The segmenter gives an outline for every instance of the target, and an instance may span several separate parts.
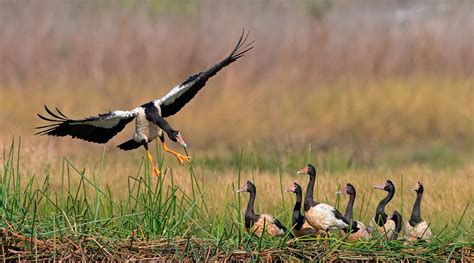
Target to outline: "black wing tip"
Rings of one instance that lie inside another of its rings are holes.
[[[55,107],[56,111],[63,117],[67,119],[69,118],[61,112],[57,107]]]
[[[38,126],[33,129],[40,130],[37,132],[33,134],[35,135],[46,135],[59,136],[56,134],[54,134],[54,130],[61,124],[70,121],[56,106],[55,108],[57,112],[58,113],[55,113],[51,110],[45,105],[44,104],[44,108],[47,114],[41,115],[43,114],[37,113],[38,117],[43,120],[52,123],[47,125],[39,126]]]
[[[102,144],[107,142],[125,127],[134,117],[131,117],[120,119],[116,125],[112,127],[101,127],[87,124],[87,121],[91,121],[100,120],[100,114],[98,118],[96,116],[78,120],[73,120],[69,118],[57,108],[55,108],[56,112],[54,112],[45,105],[46,114],[37,114],[39,118],[48,122],[46,125],[35,127],[36,133],[33,135],[43,135],[63,137],[68,136],[90,142]]]
[[[231,53],[222,60],[207,70],[191,76],[179,85],[181,86],[188,85],[192,86],[191,91],[186,91],[189,95],[186,95],[184,99],[180,102],[173,101],[167,105],[161,104],[161,111],[162,117],[165,117],[173,115],[177,112],[196,95],[199,90],[205,85],[207,80],[211,77],[217,74],[220,70],[238,59],[243,56],[249,51],[255,47],[253,45],[254,41],[246,43],[250,32],[247,32],[243,29],[238,41]],[[183,97],[183,94],[179,95]],[[188,90],[191,88],[187,87]],[[173,104],[175,105],[168,105]]]
[[[50,115],[46,117],[38,113],[38,117],[44,120],[54,122],[61,122],[71,120],[66,116],[56,107],[55,108],[57,112],[58,113],[55,113],[49,109],[45,104],[44,107],[45,111]],[[52,117],[56,119],[54,119],[50,118]]]
[[[62,114],[56,106],[55,108],[57,112],[57,114],[52,112],[53,111],[49,111],[50,114],[58,119],[65,120],[67,120],[67,117]],[[60,115],[62,116],[58,116],[58,114]]]
[[[60,120],[51,119],[43,116],[44,115],[38,114],[37,114],[40,119],[51,122],[60,122]]]
[[[250,33],[248,30],[247,33],[243,27],[241,35],[235,47],[229,56],[230,59],[236,60],[255,47],[252,45],[256,42],[254,41],[249,42],[251,43],[246,43],[247,40]]]

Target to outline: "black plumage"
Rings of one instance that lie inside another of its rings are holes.
[[[165,118],[175,114],[187,104],[205,85],[208,79],[216,75],[219,71],[244,55],[253,48],[253,42],[247,44],[248,32],[247,34],[243,31],[236,45],[230,54],[218,63],[207,70],[191,76],[187,78],[184,82],[170,90],[165,96],[160,99],[148,102],[129,111],[113,111],[95,116],[81,119],[71,119],[67,117],[60,111],[56,109],[57,113],[53,112],[45,105],[46,115],[38,114],[39,118],[51,123],[47,125],[36,127],[38,131],[34,135],[66,136],[96,143],[106,143],[119,132],[123,130],[125,126],[133,120],[137,118],[136,127],[136,132],[133,139],[136,143],[129,141],[122,143],[119,148],[125,150],[130,150],[150,142],[160,136],[161,130],[165,131],[171,140],[176,141],[175,137],[179,135],[177,131],[173,130],[165,120]]]
[[[107,142],[118,133],[123,130],[126,125],[134,119],[134,116],[125,116],[117,120],[116,124],[110,127],[106,127],[96,126],[88,123],[99,123],[113,117],[113,112],[111,112],[77,120],[73,120],[67,117],[60,111],[56,108],[56,111],[62,116],[59,116],[51,111],[47,106],[44,106],[45,110],[50,116],[46,117],[38,113],[39,118],[54,123],[52,124],[36,127],[36,129],[42,129],[34,135],[67,136],[69,136],[91,142],[103,144]]]
[[[391,201],[395,193],[395,186],[392,181],[386,180],[385,184],[373,186],[376,188],[387,192],[387,196],[380,201],[376,209],[375,217],[371,221],[369,225],[369,232],[373,233],[373,232],[377,231],[381,233],[389,239],[395,238],[394,232],[398,234],[395,235],[398,236],[399,231],[397,228],[401,227],[402,221],[402,216],[396,211],[389,216],[386,214],[385,209],[386,205]]]
[[[337,209],[330,205],[322,203],[315,202],[313,196],[314,186],[316,178],[316,169],[313,165],[309,164],[302,169],[297,172],[299,174],[306,174],[310,177],[306,191],[306,195],[304,201],[305,218],[309,224],[313,227],[318,230],[322,230],[326,232],[333,229],[346,229],[349,227],[349,223],[344,217]]]
[[[245,213],[245,227],[249,232],[258,236],[262,236],[265,231],[271,236],[280,236],[284,235],[287,230],[285,226],[277,219],[271,215],[267,214],[259,214],[255,213],[254,208],[254,204],[256,196],[256,189],[255,185],[251,181],[247,181],[245,185],[238,190],[238,192],[248,192],[250,195],[247,207]],[[291,233],[289,236],[293,236]]]
[[[185,93],[177,98],[170,104],[165,103],[161,105],[161,111],[162,117],[167,117],[175,114],[197,94],[201,88],[205,86],[207,80],[215,75],[223,68],[227,66],[241,57],[247,52],[253,48],[251,45],[253,42],[245,45],[248,35],[241,34],[243,35],[239,40],[236,46],[229,56],[228,56],[220,62],[209,69],[205,71],[191,76],[179,86],[186,86],[191,85],[190,89]]]

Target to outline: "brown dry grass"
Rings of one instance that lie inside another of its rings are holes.
[[[115,109],[127,109],[160,96],[189,75],[213,64],[230,49],[243,26],[250,32],[256,48],[241,60],[210,80],[207,87],[178,115],[170,119],[173,126],[181,131],[190,144],[192,154],[200,159],[234,154],[242,145],[260,155],[281,154],[284,162],[299,166],[291,157],[312,143],[319,147],[348,147],[372,158],[384,155],[384,150],[403,153],[435,144],[445,146],[466,159],[459,166],[439,170],[414,164],[394,167],[390,156],[371,170],[340,171],[322,170],[319,198],[326,197],[332,202],[338,185],[350,180],[359,188],[359,197],[370,194],[372,184],[390,177],[400,186],[400,176],[404,175],[403,195],[411,201],[414,197],[407,191],[416,180],[423,181],[427,190],[423,214],[438,225],[457,219],[468,201],[472,203],[474,189],[469,182],[474,174],[472,165],[474,140],[474,88],[473,84],[474,54],[470,37],[474,32],[471,1],[452,3],[421,1],[411,6],[394,1],[337,1],[329,7],[307,7],[305,0],[295,3],[262,1],[250,4],[190,2],[183,20],[179,12],[152,8],[147,4],[106,3],[102,5],[91,2],[78,3],[38,2],[1,2],[0,14],[0,145],[9,145],[13,136],[22,136],[22,170],[26,176],[51,174],[56,186],[62,157],[67,156],[78,166],[100,176],[100,183],[110,185],[118,192],[126,188],[126,176],[136,174],[143,152],[123,153],[112,147],[131,136],[131,127],[104,147],[69,139],[32,137],[33,127],[41,124],[34,113],[42,111],[42,104],[58,106],[71,117],[80,117]],[[219,211],[221,202],[232,198],[230,184],[236,182],[236,171],[228,169],[218,172],[204,168],[198,174],[205,183],[206,196],[219,202],[209,204]],[[246,172],[241,178],[254,178],[259,189],[258,210],[276,211],[280,204],[278,175],[271,171]],[[186,192],[191,184],[182,169],[177,169],[175,180]],[[287,174],[292,170],[284,169],[283,185],[295,179],[305,185],[306,179]],[[375,193],[368,205],[370,213],[363,213],[366,221],[381,194]],[[405,217],[412,203],[406,202],[402,205]],[[104,149],[106,159],[102,168],[100,160]],[[325,150],[320,150],[311,160],[317,160]],[[285,195],[286,208],[290,207],[290,197]],[[390,208],[400,207],[397,197]],[[468,213],[472,219],[472,205]],[[174,159],[169,166],[176,167]]]
[[[300,149],[310,142],[314,144],[327,143],[331,144],[354,143],[368,147],[375,144],[386,143],[412,147],[424,145],[439,141],[455,149],[468,150],[472,145],[474,136],[473,123],[474,110],[471,105],[474,100],[472,81],[468,79],[439,81],[424,79],[402,80],[397,79],[365,83],[354,81],[297,89],[290,92],[283,87],[274,87],[269,98],[269,88],[260,88],[249,91],[237,91],[219,87],[219,81],[213,82],[176,116],[170,118],[171,124],[177,129],[181,131],[193,149],[209,153],[217,149],[237,150],[241,145],[278,148],[293,147]],[[76,143],[68,139],[51,139],[32,137],[33,127],[41,124],[35,113],[43,111],[42,107],[43,103],[59,106],[65,113],[77,118],[114,109],[130,109],[153,98],[157,98],[165,92],[154,92],[154,85],[141,87],[144,93],[135,97],[114,92],[117,87],[122,90],[131,90],[133,86],[111,84],[107,89],[99,90],[77,87],[78,91],[84,99],[80,99],[61,85],[46,88],[32,85],[27,90],[12,88],[0,90],[0,102],[3,109],[0,119],[2,123],[0,142],[7,145],[11,135],[23,135],[27,145],[50,144],[61,146],[65,153],[76,152],[78,148],[97,151],[99,147],[84,143]],[[131,127],[107,145],[111,147],[130,137],[133,131]],[[78,147],[66,149],[71,144]]]
[[[409,217],[415,196],[410,189],[418,181],[422,182],[425,188],[425,193],[422,206],[422,217],[431,222],[434,229],[439,230],[447,224],[452,227],[457,223],[467,205],[469,204],[462,226],[468,226],[473,224],[474,209],[472,205],[474,201],[474,185],[469,183],[474,176],[474,167],[472,163],[452,168],[433,169],[427,166],[414,165],[392,168],[385,166],[369,169],[351,169],[343,171],[329,171],[320,167],[315,195],[316,200],[338,206],[342,212],[345,208],[347,196],[338,201],[335,192],[348,182],[354,184],[359,194],[354,208],[355,218],[367,223],[373,217],[376,205],[385,196],[385,192],[373,189],[373,185],[382,183],[389,178],[397,187],[396,195],[387,208],[388,213],[396,209],[402,213],[406,221]],[[271,213],[284,218],[289,217],[294,200],[294,195],[282,191],[296,181],[306,190],[308,176],[296,175],[296,171],[285,169],[277,172],[273,171],[261,170],[256,167],[245,168],[241,171],[240,182],[238,169],[215,170],[209,169],[206,164],[195,163],[193,167],[208,208],[217,215],[232,221],[237,219],[235,214],[229,214],[229,205],[235,203],[236,189],[247,180],[253,181],[257,188],[256,211]],[[140,175],[140,157],[145,160],[138,152],[131,157],[134,161],[124,162],[106,153],[105,162],[101,163],[98,157],[81,158],[73,163],[80,169],[85,169],[85,176],[95,183],[97,187],[104,189],[108,186],[116,200],[124,200],[128,197],[129,177]],[[51,189],[61,189],[61,158],[53,158],[46,162],[40,162],[44,156],[39,152],[23,153],[21,158],[20,173],[27,177],[35,175],[37,184],[35,187],[41,187],[46,175],[50,175],[49,184]],[[162,171],[165,178],[165,185],[174,184],[189,196],[193,194],[193,182],[186,167],[175,167],[176,160],[167,157]],[[81,178],[73,173],[70,181],[73,188]],[[245,207],[248,198],[246,194],[240,194],[241,206]],[[304,162],[294,164],[303,167]],[[311,162],[318,166],[316,160]],[[91,187],[90,192],[94,192]]]
[[[404,3],[397,1],[318,1],[330,3],[326,5],[304,0],[289,2],[283,1],[221,2],[185,0],[175,4],[167,0],[144,2],[96,2],[88,1],[77,3],[51,1],[29,2],[5,1],[1,3],[0,16],[0,37],[1,41],[0,80],[7,83],[23,83],[33,81],[65,80],[73,84],[77,81],[91,80],[90,85],[100,88],[112,77],[118,76],[136,83],[141,80],[175,81],[203,66],[213,63],[236,39],[242,28],[246,28],[256,42],[256,49],[244,64],[232,70],[232,86],[237,87],[251,83],[266,83],[270,80],[290,86],[299,86],[303,83],[338,79],[342,76],[360,77],[372,79],[393,75],[409,75],[432,74],[448,76],[469,76],[473,69],[474,54],[471,40],[467,37],[474,33],[471,1],[459,1],[455,3],[440,1],[419,1],[415,3]]]
[[[350,182],[355,185],[358,195],[354,209],[356,219],[367,223],[374,215],[377,204],[387,193],[373,189],[373,185],[382,183],[387,179],[392,180],[397,188],[396,195],[387,208],[388,213],[395,209],[401,212],[405,220],[408,220],[416,195],[410,190],[418,180],[423,183],[426,191],[424,197],[422,207],[422,217],[431,222],[433,227],[438,230],[446,224],[451,226],[456,225],[466,205],[474,203],[474,185],[466,184],[474,175],[474,167],[470,165],[459,169],[438,171],[423,167],[413,166],[397,169],[380,168],[367,171],[357,171],[335,172],[320,171],[314,199],[336,205],[336,193],[344,183]],[[309,177],[302,175],[296,175],[296,170],[292,173],[283,171],[280,182],[279,174],[265,171],[254,170],[252,171],[243,171],[241,175],[241,186],[248,180],[254,181],[257,189],[256,212],[271,213],[281,216],[280,212],[284,211],[285,216],[289,216],[294,203],[294,198],[293,194],[281,192],[294,182],[298,182],[305,190]],[[196,168],[198,181],[202,182],[205,200],[213,200],[207,202],[208,208],[225,218],[231,219],[234,215],[230,215],[224,204],[232,203],[236,195],[235,191],[238,187],[238,171],[215,172]],[[192,191],[191,180],[186,169],[173,170],[173,182],[189,195]],[[118,181],[116,177],[102,179],[104,184],[113,185],[119,189],[126,189],[127,185],[126,179]],[[474,209],[471,204],[467,211],[463,225],[473,224]],[[344,211],[348,199],[344,196],[339,202],[339,210]],[[242,207],[246,206],[248,198],[247,194],[240,194]],[[168,175],[167,183],[172,182]]]
[[[58,106],[74,118],[115,109],[127,109],[163,95],[170,88],[192,74],[212,65],[230,49],[243,26],[249,31],[256,48],[240,61],[225,70],[209,82],[205,90],[178,115],[171,119],[172,124],[185,135],[194,149],[208,154],[217,149],[234,151],[242,145],[271,148],[306,147],[307,143],[320,144],[355,143],[359,145],[387,144],[408,145],[428,145],[438,141],[456,150],[471,147],[473,139],[473,84],[474,56],[468,36],[474,31],[474,21],[470,9],[472,3],[466,0],[456,4],[429,1],[408,5],[392,1],[332,2],[328,5],[310,5],[311,1],[283,2],[255,2],[251,4],[184,1],[183,7],[161,0],[138,4],[111,2],[58,3],[54,1],[30,2],[2,2],[0,10],[0,124],[0,143],[7,144],[13,134],[23,136],[27,145],[44,144],[45,140],[29,139],[33,127],[40,124],[34,113],[41,111],[43,104]],[[52,142],[68,149],[95,148],[86,144],[64,143]],[[126,132],[115,144],[128,137]],[[276,20],[280,26],[275,30]],[[368,9],[372,15],[367,18]]]

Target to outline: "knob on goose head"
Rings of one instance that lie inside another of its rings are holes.
[[[356,193],[356,191],[353,185],[349,183],[347,183],[346,186],[345,186],[340,190],[336,192],[337,196],[338,194],[342,194],[355,195]]]
[[[290,192],[295,193],[300,192],[301,194],[302,190],[301,187],[298,183],[294,182],[293,182],[292,186],[286,189],[285,188],[285,192]]]
[[[374,188],[382,190],[389,192],[394,191],[395,187],[392,181],[388,180],[384,183],[379,185],[374,185]]]
[[[346,194],[351,195],[357,194],[356,193],[356,191],[353,185],[349,183],[347,183],[346,188]]]
[[[256,189],[254,184],[252,182],[248,181],[247,180],[246,184],[244,184],[241,188],[236,191],[238,192],[255,192]]]
[[[298,174],[307,174],[311,176],[317,175],[316,174],[316,168],[311,164],[307,164],[304,168],[299,170],[297,173]]]
[[[423,185],[419,182],[417,182],[413,188],[411,190],[416,192],[419,193],[423,193],[424,189]]]

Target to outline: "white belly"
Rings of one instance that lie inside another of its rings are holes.
[[[355,241],[364,240],[368,240],[369,238],[369,232],[368,232],[366,227],[362,222],[358,221],[356,221],[358,230],[357,232],[348,234],[341,230],[340,232],[341,236],[346,236],[347,234],[347,240],[351,242]]]
[[[138,113],[136,117],[136,128],[133,139],[138,142],[142,142],[144,139],[146,142],[150,142],[157,138],[160,134],[161,136],[162,131],[157,125],[152,122],[149,122],[146,118],[145,113],[143,109],[141,109]]]
[[[421,239],[426,240],[431,238],[432,234],[426,221],[422,221],[413,227],[408,223],[410,222],[406,222],[405,228],[406,238],[409,240],[414,240]]]
[[[146,120],[145,113],[143,109],[140,109],[136,117],[136,127],[133,139],[138,142],[140,142],[144,141],[148,142],[148,138],[149,130],[148,120]]]
[[[265,229],[267,233],[271,236],[279,236],[284,234],[284,231],[276,226],[273,216],[266,214],[262,214],[257,222],[255,222],[250,231],[259,237],[261,237],[264,229]]]
[[[148,122],[148,142],[150,142],[157,138],[160,134],[161,135],[162,130],[155,124],[151,122]]]
[[[396,225],[395,226],[395,221],[391,220],[387,220],[386,222],[383,226],[379,226],[375,221],[375,217],[374,219],[373,217],[369,224],[369,228],[371,233],[377,232],[390,239],[392,235],[394,232]]]

